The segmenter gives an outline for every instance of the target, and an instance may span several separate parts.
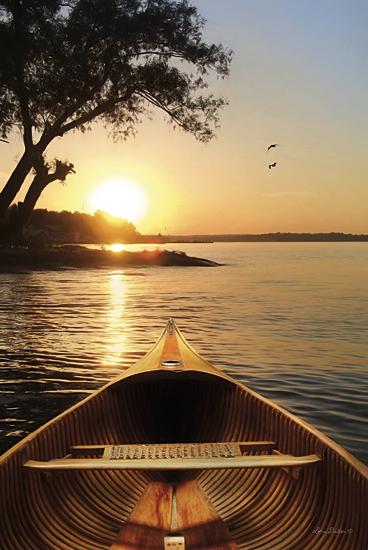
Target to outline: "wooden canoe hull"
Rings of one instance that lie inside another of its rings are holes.
[[[0,545],[3,550],[92,550],[134,548],[163,548],[163,537],[171,530],[166,514],[172,515],[171,494],[173,486],[177,491],[177,505],[180,529],[186,540],[186,548],[242,548],[250,550],[367,550],[368,544],[366,513],[368,506],[368,469],[338,445],[315,429],[211,366],[189,347],[172,322],[149,354],[120,377],[53,420],[23,440],[0,459],[0,515],[2,519]],[[278,452],[297,456],[318,454],[322,461],[296,471],[283,468],[198,469],[178,472],[133,470],[87,470],[46,473],[26,469],[23,464],[28,460],[45,461],[66,455],[69,447],[77,445],[106,445],[162,443],[256,441],[275,441]]]

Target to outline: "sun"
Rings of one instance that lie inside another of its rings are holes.
[[[115,217],[119,217],[127,220],[131,222],[135,222],[141,219],[146,212],[147,206],[147,198],[142,188],[137,184],[129,180],[116,178],[117,179],[106,179],[93,189],[90,196],[89,201],[90,210],[94,212],[97,210],[101,210]]]

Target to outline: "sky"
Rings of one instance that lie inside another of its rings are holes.
[[[227,97],[229,104],[223,111],[217,137],[208,144],[201,144],[190,135],[174,130],[159,112],[139,126],[137,136],[115,144],[99,124],[88,134],[72,133],[54,143],[49,150],[49,158],[56,157],[74,162],[76,174],[68,178],[66,185],[52,183],[39,200],[38,207],[59,210],[94,212],[96,201],[90,200],[96,187],[107,181],[129,182],[145,195],[146,210],[139,220],[132,220],[139,230],[146,233],[190,234],[341,231],[355,233],[368,233],[368,169],[366,159],[368,119],[368,35],[366,31],[368,3],[363,0],[192,0],[206,20],[205,37],[209,42],[221,42],[234,51],[230,77],[224,81],[210,80],[211,91]],[[10,145],[0,143],[0,182],[5,181],[22,151],[21,140],[15,135]],[[267,153],[267,146],[272,143],[281,145]],[[278,166],[269,171],[268,164],[276,161]]]

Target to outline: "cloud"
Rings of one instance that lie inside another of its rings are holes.
[[[270,192],[266,192],[260,193],[261,196],[269,198],[273,198],[287,196],[301,196],[299,195],[306,196],[311,196],[316,194],[310,191],[302,190],[298,191],[296,190],[294,191],[286,191]]]

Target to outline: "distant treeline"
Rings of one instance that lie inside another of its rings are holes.
[[[50,237],[50,241],[89,243],[100,243],[123,242],[127,243],[138,242],[143,238],[133,224],[123,219],[113,217],[101,211],[97,211],[93,216],[85,213],[63,211],[59,212],[43,209],[37,209],[33,212],[27,232],[30,236],[42,233]]]
[[[168,237],[171,242],[343,242],[368,241],[368,234],[348,234],[340,232],[322,233],[288,233],[276,232],[278,233],[254,234],[234,234],[212,235],[173,236]]]
[[[348,234],[340,232],[320,233],[290,233],[283,232],[259,234],[228,234],[206,235],[142,235],[133,224],[123,219],[114,217],[102,211],[98,211],[93,215],[77,212],[62,211],[58,212],[45,209],[35,209],[33,213],[29,224],[25,231],[28,242],[36,242],[41,241],[65,243],[109,243],[120,242],[125,243],[204,242],[341,242],[368,241],[368,234]],[[9,209],[9,215],[10,225],[12,222],[12,217],[16,216],[17,208],[14,206]]]

